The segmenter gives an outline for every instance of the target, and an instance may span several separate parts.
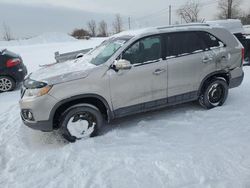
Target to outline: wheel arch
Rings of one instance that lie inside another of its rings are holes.
[[[209,74],[203,79],[200,85],[198,92],[198,96],[200,96],[202,92],[203,92],[206,85],[208,83],[213,79],[217,77],[217,78],[220,77],[224,78],[229,86],[230,82],[231,76],[229,72],[223,71],[216,71],[216,72]]]
[[[8,77],[14,80],[16,84],[16,82],[17,82],[15,77],[11,75],[7,74],[0,74],[0,78],[2,76]]]
[[[59,119],[61,115],[64,111],[72,106],[83,103],[90,104],[98,108],[106,120],[109,121],[114,118],[113,112],[112,111],[108,103],[104,98],[99,95],[95,94],[83,94],[85,95],[80,95],[65,99],[57,103],[53,108],[50,114],[50,119],[52,120],[54,129],[59,128]]]

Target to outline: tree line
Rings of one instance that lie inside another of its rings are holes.
[[[82,39],[92,37],[106,37],[112,34],[121,33],[119,32],[123,31],[123,22],[121,17],[120,14],[116,14],[115,17],[115,18],[112,24],[112,31],[110,31],[107,22],[104,20],[103,20],[98,23],[94,20],[92,20],[88,21],[86,25],[86,29],[84,28],[77,29],[77,28],[72,31],[71,36],[72,36],[78,39]]]
[[[121,32],[124,28],[122,17],[118,14],[116,14],[113,22],[110,26],[105,20],[103,20],[97,23],[95,20],[88,21],[85,28],[77,28],[72,31],[70,35],[78,39],[82,39],[92,37],[104,37]],[[245,13],[241,8],[242,0],[219,0],[217,5],[218,13],[215,17],[217,19],[240,19],[244,25],[250,24],[250,8]],[[187,0],[187,2],[178,9],[176,11],[177,15],[180,16],[183,21],[187,23],[194,22],[204,22],[205,20],[200,17],[200,13],[202,9],[202,4],[197,0]],[[3,23],[1,31],[3,40],[9,41],[14,39],[10,28],[7,24]]]
[[[245,13],[242,9],[241,11],[240,5],[242,4],[242,0],[219,0],[217,5],[218,13],[216,16],[217,19],[240,19],[244,25],[250,24],[250,9],[246,12]],[[202,8],[202,6],[198,0],[191,0],[193,1],[188,1],[176,11],[178,16],[180,16],[182,20],[187,23],[194,22],[204,22],[205,20],[200,17],[200,13]]]

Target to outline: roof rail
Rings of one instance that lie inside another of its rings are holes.
[[[203,23],[191,23],[189,24],[182,24],[178,25],[166,26],[159,27],[156,29],[161,29],[176,28],[182,27],[197,26],[211,26],[209,24]]]

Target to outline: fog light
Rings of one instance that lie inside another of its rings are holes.
[[[33,119],[33,114],[30,112],[28,112],[28,119],[31,120]]]
[[[31,111],[29,110],[22,110],[22,115],[25,120],[34,121],[34,117]]]

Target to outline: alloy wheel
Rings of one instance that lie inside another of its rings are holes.
[[[11,90],[13,85],[11,80],[7,78],[3,77],[4,78],[0,78],[0,91],[3,92],[10,91]]]

